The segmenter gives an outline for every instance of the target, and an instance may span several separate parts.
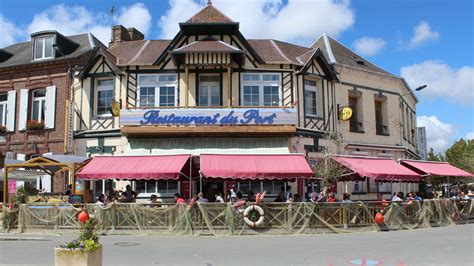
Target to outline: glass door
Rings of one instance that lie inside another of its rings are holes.
[[[221,101],[220,76],[214,74],[212,75],[207,74],[199,75],[199,93],[198,106],[221,106]]]

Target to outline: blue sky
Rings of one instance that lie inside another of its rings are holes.
[[[427,84],[428,88],[416,94],[420,101],[417,107],[418,125],[427,126],[428,144],[441,152],[458,138],[474,138],[474,30],[474,1],[468,0],[360,0],[356,1],[340,0],[243,0],[239,1],[213,0],[214,5],[240,24],[242,33],[249,38],[272,38],[309,46],[322,33],[327,33],[381,67],[394,74],[405,77],[412,87]],[[53,27],[66,35],[90,31],[106,42],[110,33],[109,28],[113,20],[108,12],[114,4],[116,9],[113,22],[136,27],[143,31],[148,39],[172,38],[177,31],[177,23],[185,20],[205,5],[206,0],[102,1],[2,0],[0,4],[0,46],[3,47],[14,42],[27,40],[30,32]]]

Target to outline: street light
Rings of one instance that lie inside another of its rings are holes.
[[[425,85],[420,86],[415,89],[415,91],[420,91],[426,88],[427,87],[426,83]]]

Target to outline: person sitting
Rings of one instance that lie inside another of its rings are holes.
[[[317,192],[315,191],[313,191],[310,195],[310,202],[315,203],[316,203],[319,196]]]
[[[247,201],[250,202],[255,202],[255,196],[253,191],[251,190],[250,189],[247,193]]]
[[[351,203],[352,201],[350,198],[350,194],[348,193],[343,193],[343,197],[342,202],[347,203]]]
[[[203,203],[207,203],[210,201],[206,198],[205,198],[202,192],[200,192],[199,191],[198,196],[197,202]]]
[[[164,202],[160,199],[159,199],[157,195],[153,194],[150,197],[150,207],[161,207],[161,204],[159,204]]]
[[[182,198],[181,198],[179,193],[175,193],[174,195],[175,203],[180,204],[184,204],[185,202],[186,201]]]
[[[105,195],[104,194],[100,194],[97,199],[97,203],[100,203],[104,204],[105,202]]]
[[[402,192],[400,192],[396,194],[395,193],[392,199],[390,200],[393,202],[401,202],[403,201],[402,197],[403,198],[402,194],[399,194]]]
[[[329,198],[328,196],[327,202],[329,202],[333,203],[337,202],[337,200],[334,193],[329,193]]]
[[[225,202],[222,196],[222,192],[221,194],[220,192],[215,195],[216,201],[214,202],[221,203],[225,203]]]
[[[274,202],[285,202],[285,198],[284,191],[281,191],[275,199]]]

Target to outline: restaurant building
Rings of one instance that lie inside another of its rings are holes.
[[[172,40],[146,40],[144,35],[135,28],[126,28],[120,25],[112,27],[112,39],[108,49],[97,50],[79,76],[80,86],[74,87],[74,102],[77,107],[74,118],[75,154],[82,156],[109,155],[135,155],[178,156],[185,178],[174,177],[132,182],[134,188],[143,199],[157,193],[165,200],[177,192],[187,196],[202,191],[211,199],[216,192],[225,194],[233,184],[242,192],[267,190],[270,199],[289,189],[301,195],[306,193],[312,185],[305,171],[298,172],[301,154],[312,164],[327,153],[384,157],[393,159],[417,157],[414,135],[416,98],[403,80],[379,68],[328,36],[322,35],[310,48],[271,39],[247,39],[239,30],[239,24],[220,12],[211,3],[186,21],[179,24],[180,30]],[[348,191],[371,199],[373,190],[413,190],[417,187],[399,187],[367,182],[350,182]],[[288,166],[287,178],[262,178],[263,173],[251,175],[251,169],[258,169],[259,158]],[[114,187],[121,190],[128,181],[114,183],[103,175],[97,175],[91,186],[96,196]],[[350,121],[339,120],[340,109],[348,106],[352,107],[353,115]],[[235,168],[224,173],[212,167],[235,164],[242,169],[240,178]],[[188,155],[189,162],[184,159],[179,155]],[[341,194],[342,184],[336,188]],[[328,138],[328,133],[336,138]]]
[[[24,161],[47,153],[63,154],[68,152],[67,143],[72,143],[72,138],[68,141],[65,131],[67,116],[67,102],[70,98],[72,81],[71,76],[77,68],[81,68],[87,61],[91,52],[99,46],[103,46],[92,34],[84,34],[69,36],[65,36],[53,30],[31,33],[31,41],[17,43],[4,48],[0,49],[0,169],[6,160],[15,160]],[[42,187],[45,191],[64,192],[66,179],[64,176],[56,176],[51,183],[50,177],[42,179]],[[13,190],[24,182],[11,180],[9,186]]]

